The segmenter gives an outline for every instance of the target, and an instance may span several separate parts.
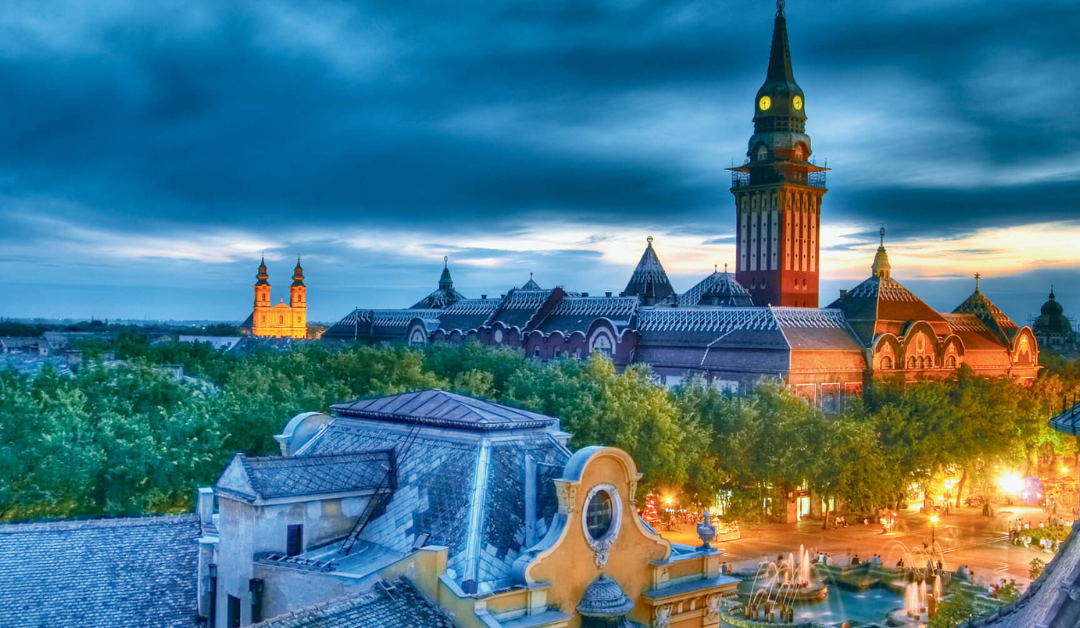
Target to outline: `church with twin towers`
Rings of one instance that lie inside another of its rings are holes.
[[[730,169],[736,231],[735,273],[718,270],[681,292],[670,282],[651,237],[624,289],[597,295],[542,285],[533,278],[499,296],[465,296],[456,290],[448,264],[444,264],[436,289],[405,309],[355,309],[323,333],[321,341],[333,343],[478,344],[517,349],[538,360],[582,359],[599,352],[621,368],[634,363],[649,364],[661,382],[674,386],[698,375],[722,390],[741,391],[762,378],[778,378],[815,403],[830,404],[882,379],[944,379],[966,364],[978,374],[1032,381],[1038,372],[1038,346],[1030,328],[1018,326],[982,293],[976,279],[974,290],[949,313],[934,310],[894,278],[883,238],[875,256],[867,261],[868,277],[823,307],[819,301],[820,231],[827,168],[816,165],[806,123],[812,104],[795,79],[783,0],[777,6],[764,82],[752,96],[753,126],[745,163]]]

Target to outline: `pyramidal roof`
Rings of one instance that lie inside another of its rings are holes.
[[[717,270],[683,294],[678,297],[678,305],[685,306],[706,305],[740,307],[749,307],[753,306],[752,298],[747,290],[736,280],[734,275],[728,272],[725,265],[725,271],[721,272]]]
[[[973,314],[988,327],[1007,345],[1015,335],[1019,328],[1017,324],[980,292],[978,284],[979,277],[976,273],[976,287],[975,292],[956,308],[952,313],[963,314]]]
[[[532,273],[530,273],[530,277],[529,281],[522,286],[520,290],[542,290],[539,284],[534,281]]]
[[[666,273],[652,246],[653,239],[650,235],[647,239],[647,246],[624,291],[622,296],[638,296],[648,299],[659,301],[673,297],[675,293]]]

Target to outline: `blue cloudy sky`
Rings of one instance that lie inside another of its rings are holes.
[[[745,156],[755,92],[764,78],[774,10],[770,0],[154,0],[12,0],[0,5],[0,315],[242,319],[249,310],[257,260],[265,252],[278,300],[297,253],[304,257],[313,320],[334,321],[354,306],[407,306],[434,288],[446,254],[461,292],[497,294],[529,278],[582,291],[621,290],[650,234],[678,290],[734,258],[734,210],[726,167]],[[884,224],[895,276],[936,307],[951,309],[970,293],[978,270],[986,293],[1021,323],[1036,312],[1053,282],[1069,313],[1080,313],[1080,4],[1073,0],[1009,2],[982,0],[789,0],[787,10],[796,78],[804,89],[816,156],[832,167],[823,215],[823,300],[868,275],[878,228]]]

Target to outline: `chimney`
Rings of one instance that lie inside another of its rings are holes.
[[[589,295],[589,293],[587,292],[582,292],[581,295],[583,297],[588,297]]]
[[[211,524],[214,505],[214,493],[212,488],[208,487],[199,487],[198,492],[196,510],[200,524],[204,527]]]
[[[481,297],[481,299],[487,299],[487,295],[486,294],[482,294]]]
[[[606,291],[605,294],[606,297],[612,297],[612,292],[610,291]]]
[[[842,299],[846,298],[848,292],[846,289],[842,289],[838,292],[840,292],[840,299]]]

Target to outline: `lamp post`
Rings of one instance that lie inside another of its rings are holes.
[[[936,544],[936,526],[938,522],[938,517],[936,514],[932,514],[929,519],[930,524],[932,532],[932,537],[931,550],[932,552]]]

